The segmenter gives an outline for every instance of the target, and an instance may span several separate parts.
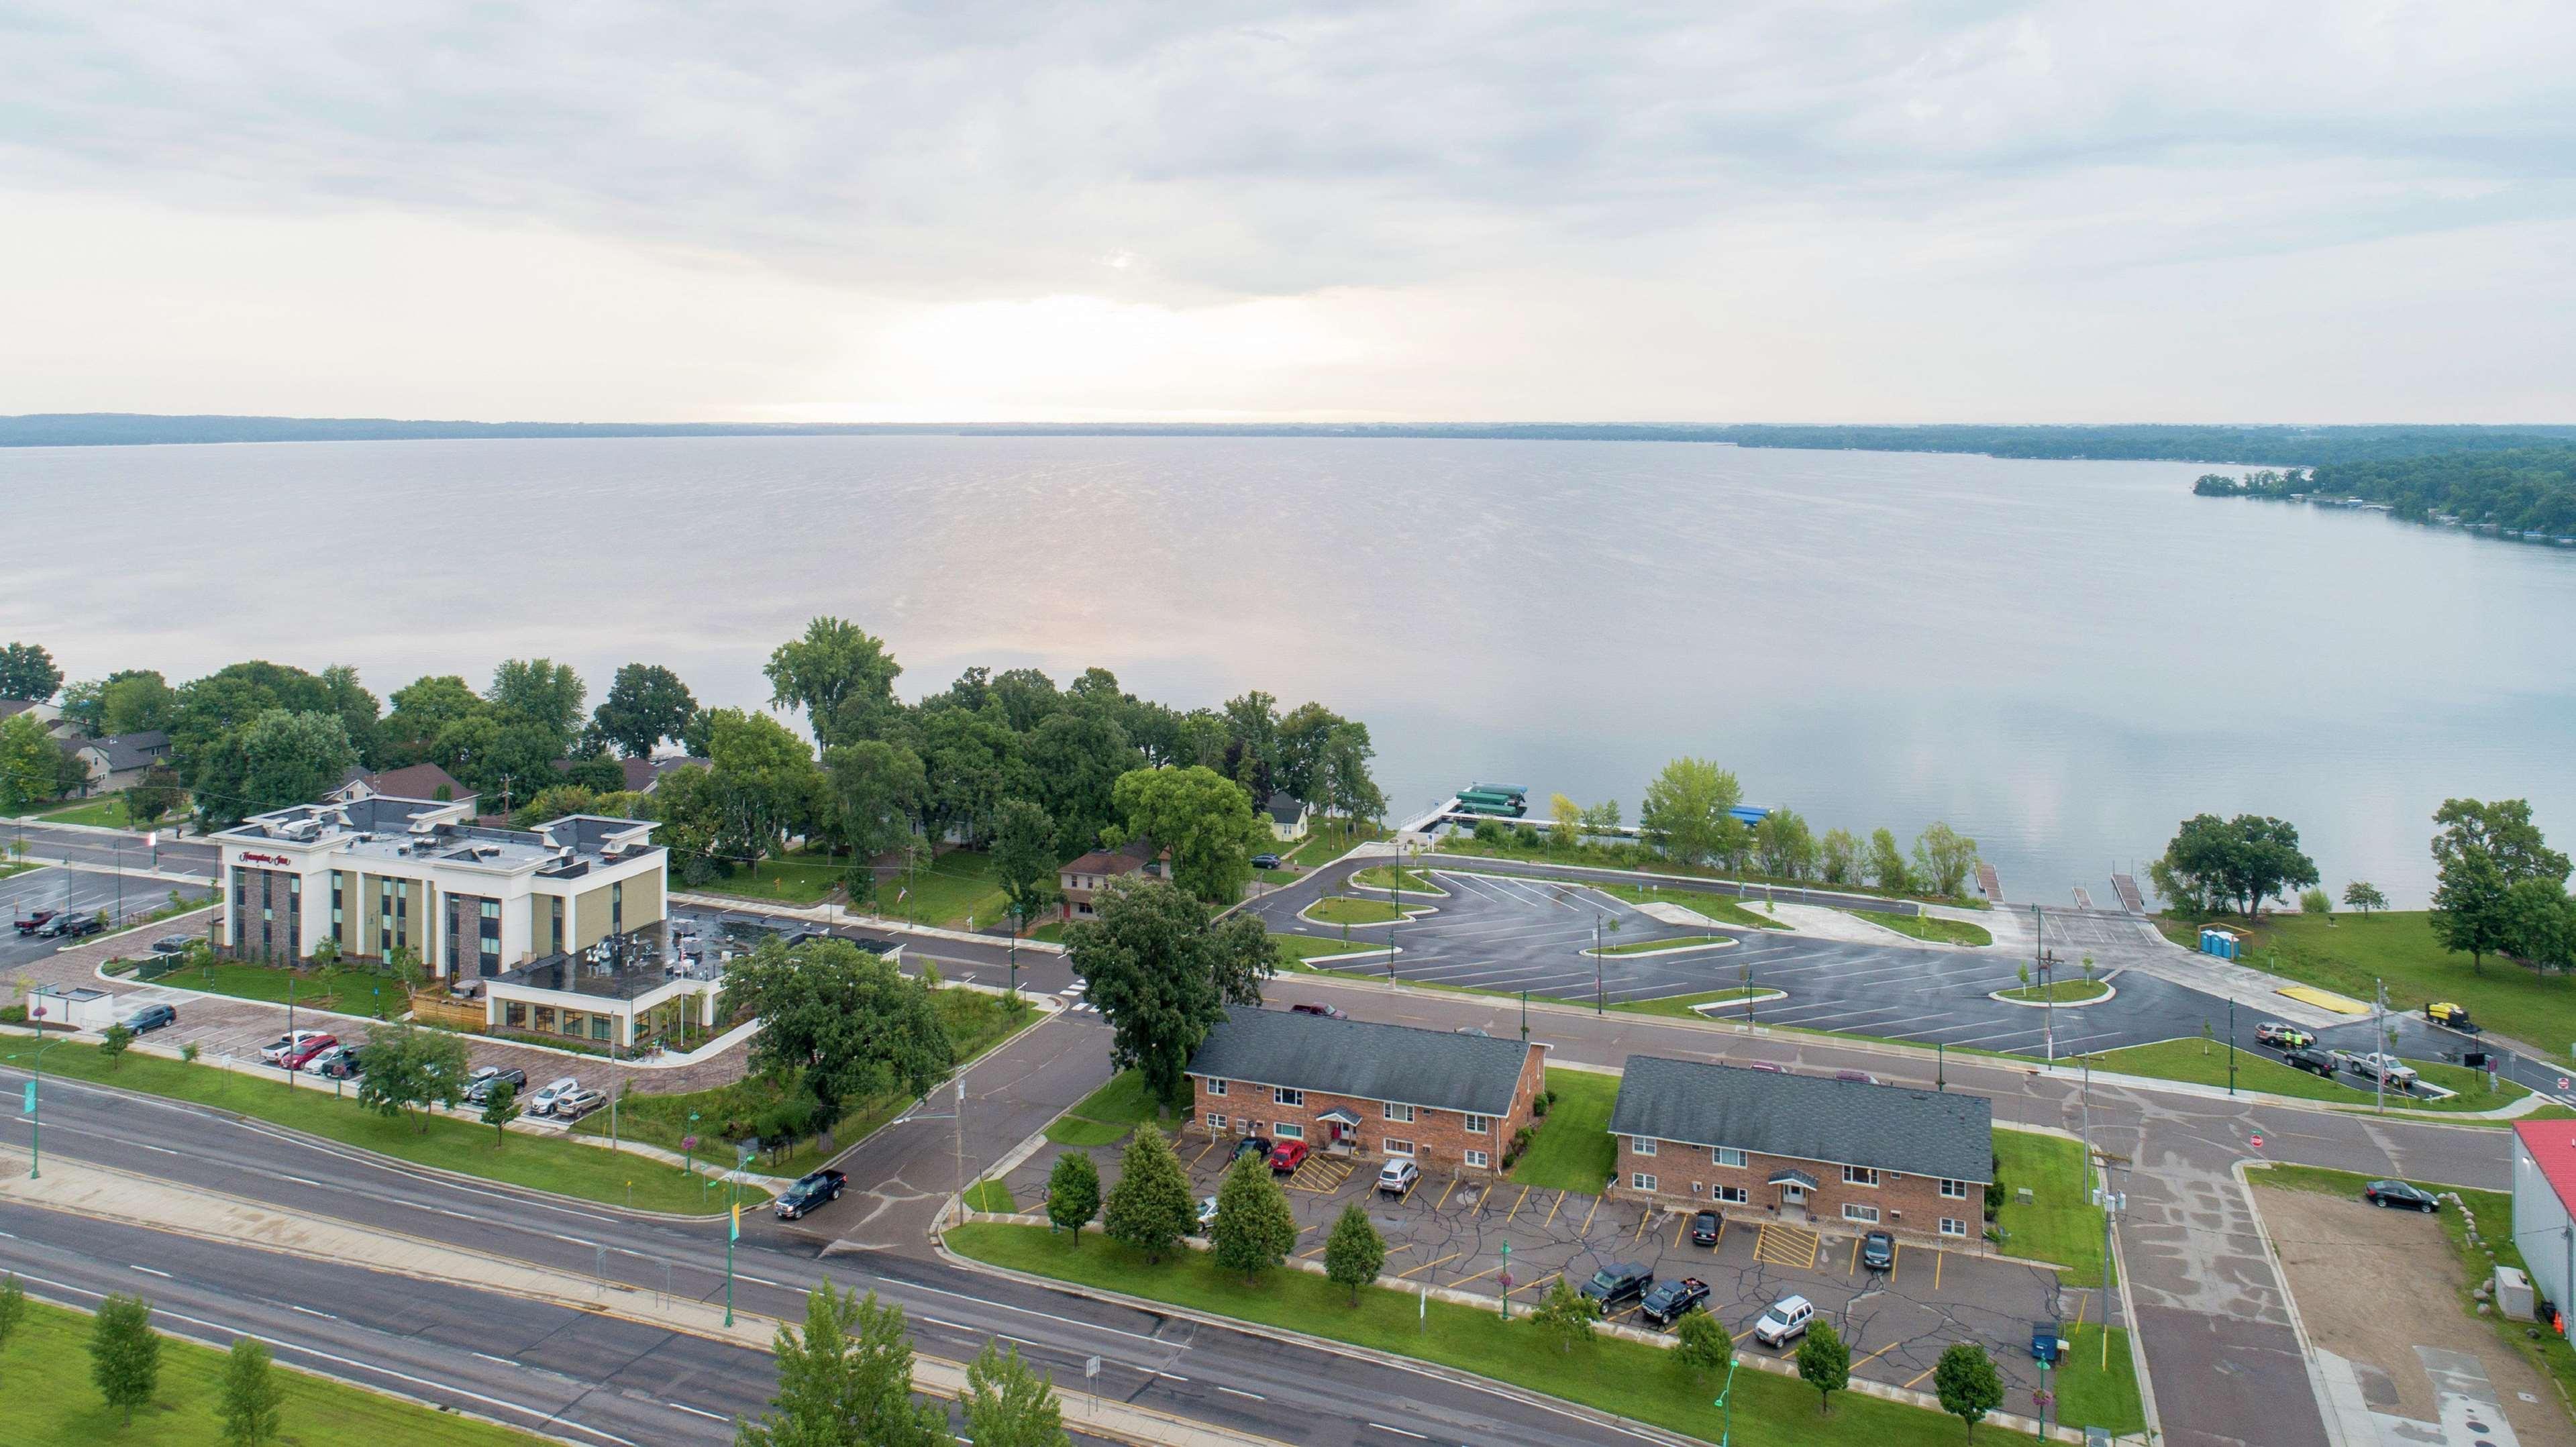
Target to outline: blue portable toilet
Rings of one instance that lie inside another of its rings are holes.
[[[2203,953],[2232,961],[2239,957],[2240,938],[2235,932],[2217,926],[2207,926],[2200,933],[2200,948]]]

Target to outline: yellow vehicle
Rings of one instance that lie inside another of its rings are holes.
[[[2465,1006],[2452,1002],[2432,1002],[2425,1005],[2423,1011],[2424,1018],[2431,1023],[2467,1033],[2476,1031],[2468,1010]]]

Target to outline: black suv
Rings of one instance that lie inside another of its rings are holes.
[[[1710,1286],[1696,1278],[1662,1281],[1642,1298],[1641,1315],[1659,1326],[1667,1326],[1692,1310],[1703,1306],[1711,1294]]]
[[[2285,1063],[2297,1069],[2308,1071],[2323,1077],[2332,1078],[2336,1072],[2336,1061],[2329,1051],[2310,1046],[2285,1051],[2282,1058]]]
[[[94,913],[72,911],[61,914],[36,933],[41,937],[72,939],[99,932],[104,928]]]
[[[823,1204],[839,1198],[846,1186],[846,1175],[839,1170],[819,1170],[801,1178],[780,1195],[775,1202],[775,1214],[782,1220],[797,1219]]]
[[[1581,1294],[1600,1303],[1605,1316],[1629,1302],[1641,1298],[1655,1284],[1652,1270],[1643,1264],[1617,1263],[1602,1267],[1580,1288]]]
[[[514,1098],[523,1098],[527,1091],[527,1077],[524,1070],[514,1067],[484,1066],[474,1071],[467,1084],[464,1098],[475,1104],[487,1103],[493,1090],[505,1082],[514,1089]]]
[[[1689,1234],[1692,1245],[1712,1248],[1718,1243],[1722,1230],[1722,1222],[1719,1213],[1713,1210],[1703,1210],[1696,1213],[1692,1220]]]

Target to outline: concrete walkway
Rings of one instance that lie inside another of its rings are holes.
[[[0,1175],[0,1197],[35,1207],[177,1234],[342,1263],[424,1280],[443,1281],[620,1317],[766,1351],[781,1324],[775,1319],[737,1311],[732,1327],[725,1325],[723,1307],[506,1259],[405,1234],[295,1213],[249,1201],[65,1160],[55,1160],[36,1181],[12,1171]],[[1248,1447],[1268,1440],[1216,1429],[1132,1405],[1075,1391],[1058,1396],[1068,1429],[1133,1442],[1185,1447]],[[964,1388],[965,1363],[915,1353],[914,1387],[927,1395],[952,1399]]]

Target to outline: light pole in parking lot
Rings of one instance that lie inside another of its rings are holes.
[[[1719,1447],[1731,1447],[1731,1390],[1739,1359],[1730,1354],[1729,1372],[1720,1394],[1712,1405],[1726,1413]]]

